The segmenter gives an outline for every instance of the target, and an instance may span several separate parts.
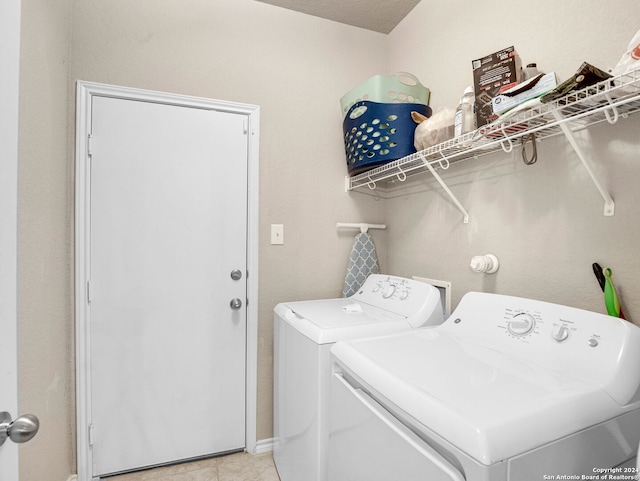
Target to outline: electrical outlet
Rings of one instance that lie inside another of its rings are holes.
[[[284,245],[284,228],[283,224],[271,224],[271,245]]]

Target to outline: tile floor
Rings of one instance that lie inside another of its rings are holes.
[[[172,466],[161,467],[143,471],[106,478],[107,481],[280,481],[273,462],[272,454],[268,453],[256,455],[245,453],[238,453],[220,457],[194,461]]]

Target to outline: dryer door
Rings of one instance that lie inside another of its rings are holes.
[[[362,390],[353,388],[340,374],[334,374],[331,383],[329,458],[329,481],[386,481],[393,479],[408,481],[464,481],[462,474],[447,461],[402,424]]]

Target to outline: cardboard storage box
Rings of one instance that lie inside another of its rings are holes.
[[[492,101],[500,92],[513,86],[520,81],[521,62],[513,46],[511,46],[472,62],[474,82],[474,89],[476,97],[476,113],[477,127],[479,128],[489,123],[498,118],[493,110]]]

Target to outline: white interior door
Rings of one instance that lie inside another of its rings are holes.
[[[90,271],[89,300],[90,321],[91,437],[93,456],[93,476],[97,476],[245,448],[246,271],[247,255],[247,148],[246,115],[149,102],[94,96],[92,101],[90,188]],[[238,280],[231,276],[236,269],[242,276]],[[230,306],[235,298],[241,305]]]
[[[3,0],[0,4],[0,70],[0,150],[0,411],[9,412],[14,419],[17,415],[17,346],[16,342],[17,300],[17,176],[18,150],[18,102],[20,7],[20,0]],[[0,480],[18,480],[18,446],[8,440],[0,448]]]

